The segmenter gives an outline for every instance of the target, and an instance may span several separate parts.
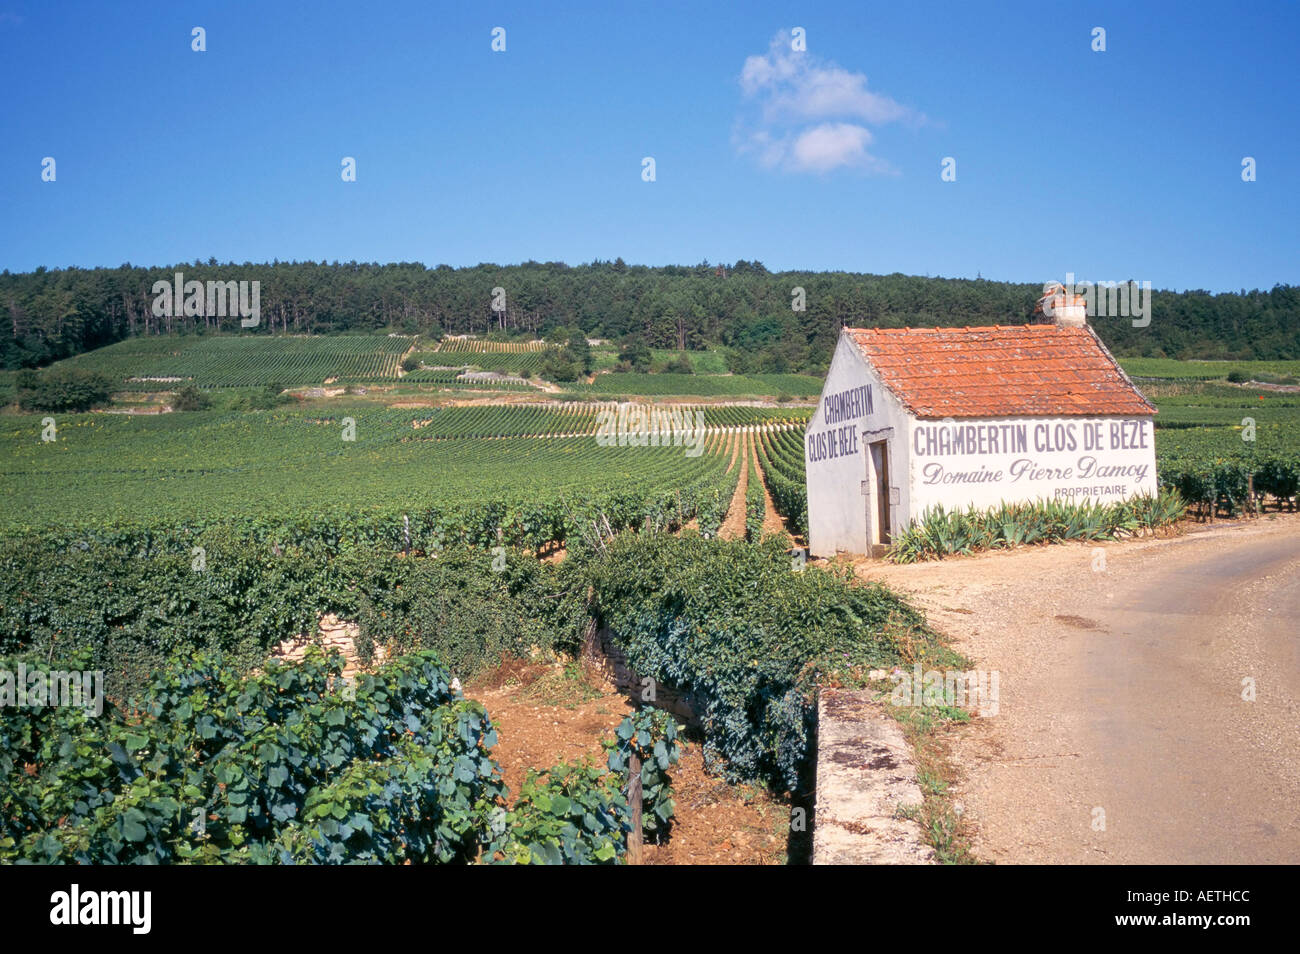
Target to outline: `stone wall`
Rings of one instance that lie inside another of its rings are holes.
[[[643,681],[643,677],[633,671],[628,664],[626,653],[616,645],[608,628],[601,628],[590,637],[584,654],[587,664],[593,666],[621,692],[628,696],[635,702],[644,702],[671,713],[688,725],[699,727],[699,721],[688,695],[662,683],[655,683],[651,688]],[[646,699],[646,691],[653,687],[653,699]]]
[[[872,701],[872,691],[822,690],[818,704],[818,739],[813,864],[934,864],[934,850],[924,842],[919,823],[899,816],[900,809],[921,806],[922,798],[912,754],[898,723],[886,715],[882,706]]]

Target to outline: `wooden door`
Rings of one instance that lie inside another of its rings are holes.
[[[882,545],[890,543],[890,486],[887,441],[883,440],[869,443],[867,456],[869,471],[868,477],[870,492],[868,499],[868,543],[872,545]]]

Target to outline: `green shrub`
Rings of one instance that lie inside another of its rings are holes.
[[[498,850],[497,862],[511,864],[617,864],[626,850],[627,804],[614,779],[587,760],[576,764],[561,764],[542,772],[529,772],[506,821],[506,833]]]
[[[111,379],[97,372],[72,367],[51,369],[41,372],[25,370],[16,375],[17,400],[21,408],[28,411],[73,412],[85,411],[107,403],[114,385]]]
[[[316,561],[295,551],[276,556],[270,547],[234,541],[214,532],[194,541],[195,548],[151,553],[145,544],[116,545],[84,541],[65,548],[41,537],[9,538],[0,543],[0,654],[30,652],[57,659],[81,649],[89,653],[95,669],[105,670],[118,698],[141,689],[174,652],[200,649],[219,654],[236,665],[251,666],[263,658],[276,643],[302,633],[315,633],[317,611],[324,611],[336,602],[327,593],[331,580]]]
[[[967,555],[982,550],[1074,540],[1113,539],[1123,534],[1166,526],[1183,516],[1185,504],[1178,493],[1162,492],[1156,497],[1138,497],[1115,503],[1073,503],[1053,500],[1007,503],[991,508],[946,509],[941,504],[928,509],[905,530],[895,535],[887,556],[894,562],[909,563],[952,555]]]
[[[920,615],[880,585],[853,585],[843,576],[809,567],[797,573],[788,552],[774,539],[760,544],[660,535],[615,539],[604,555],[591,558],[588,572],[596,610],[636,673],[682,691],[689,699],[703,726],[705,764],[734,780],[765,780],[783,789],[794,788],[805,765],[814,717],[813,692],[821,673],[833,670],[891,665],[935,646]],[[895,641],[903,630],[909,634],[910,646]]]
[[[94,864],[201,862],[470,862],[493,850],[504,834],[504,788],[489,753],[496,736],[481,706],[457,698],[435,656],[423,653],[398,660],[349,687],[341,681],[342,658],[310,652],[301,664],[270,663],[262,672],[244,676],[212,656],[188,654],[155,675],[143,699],[130,709],[114,708],[93,719],[80,708],[0,709],[0,767],[11,780],[0,800],[0,861]]]
[[[492,552],[459,548],[436,558],[405,559],[390,551],[356,551],[330,557],[315,547],[277,546],[212,529],[174,546],[132,534],[117,543],[30,536],[0,539],[0,654],[24,652],[60,657],[79,650],[88,653],[94,668],[106,670],[118,698],[141,689],[174,652],[197,650],[219,653],[232,665],[245,668],[258,664],[278,643],[302,634],[315,635],[318,615],[329,612],[359,623],[358,651],[368,662],[376,645],[389,645],[398,652],[434,649],[461,679],[497,662],[502,654],[526,655],[533,649],[576,652],[586,618],[584,585],[569,581],[575,569],[509,554],[497,573]]]
[[[212,402],[210,397],[191,384],[178,388],[172,403],[173,410],[179,412],[187,412],[203,410],[212,407]]]
[[[757,545],[648,532],[624,535],[594,548],[572,547],[563,563],[551,565],[526,556],[458,546],[433,556],[402,557],[377,540],[367,547],[341,548],[323,517],[298,539],[288,525],[253,523],[244,528],[201,528],[188,535],[130,526],[35,534],[0,540],[0,654],[18,653],[59,661],[80,650],[107,678],[115,702],[146,689],[172,653],[198,650],[219,654],[232,673],[250,670],[286,637],[314,633],[318,615],[329,612],[360,623],[357,650],[368,659],[379,644],[400,652],[432,652],[461,679],[509,654],[576,653],[593,615],[608,625],[636,671],[692,697],[705,729],[705,763],[735,779],[762,779],[787,788],[795,784],[806,763],[814,687],[823,672],[888,665],[938,651],[920,616],[882,587],[852,585],[845,576],[797,566],[775,538]],[[371,783],[389,786],[401,780],[362,774],[342,797],[364,799]],[[676,499],[666,498],[652,528],[680,519]]]
[[[538,370],[539,376],[553,381],[566,382],[575,381],[579,375],[580,367],[573,359],[572,355],[565,349],[548,349],[541,360]]]
[[[766,512],[766,501],[763,484],[757,461],[757,453],[751,448],[746,493],[746,538],[752,542],[761,539]]]
[[[607,767],[622,781],[624,793],[628,791],[631,758],[634,754],[641,761],[642,832],[658,844],[668,835],[675,812],[671,781],[668,771],[680,758],[682,747],[678,740],[678,728],[674,717],[662,710],[641,708],[625,718],[616,730],[614,739],[604,743],[608,752]]]
[[[631,340],[619,351],[618,358],[620,365],[626,365],[629,370],[640,372],[649,372],[653,356],[647,344],[640,340]]]
[[[562,585],[563,571],[530,557],[500,556],[501,571],[493,570],[493,552],[458,549],[431,560],[401,560],[390,563],[382,581],[377,579],[365,583],[357,617],[361,632],[358,648],[366,662],[375,644],[386,644],[402,652],[419,648],[436,650],[445,664],[462,680],[496,664],[505,656],[526,657],[536,650],[576,653],[585,620],[583,595]]]

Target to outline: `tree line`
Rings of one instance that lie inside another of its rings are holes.
[[[0,337],[0,363],[6,368],[34,367],[135,335],[187,333],[316,334],[373,332],[542,335],[571,328],[624,345],[688,350],[724,345],[736,372],[821,372],[826,368],[842,325],[876,327],[1011,324],[1030,322],[1043,284],[841,272],[769,271],[759,262],[652,267],[629,265],[619,259],[572,266],[557,262],[463,267],[341,262],[220,263],[211,260],[161,267],[71,268],[0,274],[0,304],[5,322]],[[1272,289],[1224,293],[1154,291],[1150,325],[1137,329],[1125,318],[1097,318],[1093,325],[1116,355],[1214,359],[1300,359],[1300,288],[1279,284]],[[187,282],[260,281],[260,326],[242,330],[238,314],[223,318],[155,309],[155,282],[172,282],[179,271]]]

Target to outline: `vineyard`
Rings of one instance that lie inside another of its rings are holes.
[[[1295,507],[1300,474],[1300,394],[1257,391],[1210,384],[1182,384],[1155,398],[1160,412],[1156,419],[1157,469],[1161,488],[1177,491],[1201,517],[1231,516],[1268,507]]]
[[[147,527],[179,539],[200,526],[223,522],[279,532],[284,540],[325,540],[330,548],[366,544],[436,550],[459,541],[539,547],[590,531],[598,515],[612,526],[679,526],[698,517],[705,528],[720,522],[736,480],[726,448],[731,435],[723,429],[746,425],[788,428],[803,417],[799,410],[711,408],[703,412],[706,429],[698,456],[690,456],[685,446],[602,446],[595,438],[599,405],[554,404],[396,409],[357,402],[331,404],[328,416],[308,408],[154,416],[76,415],[60,423],[56,442],[41,442],[39,417],[6,417],[0,443],[5,451],[0,487],[21,505],[5,509],[3,527]]]
[[[820,394],[822,383],[820,378],[804,375],[761,374],[748,376],[657,373],[612,372],[597,374],[591,384],[580,382],[569,387],[576,392],[614,395],[669,396],[675,395],[705,397],[719,396],[732,397],[770,397],[784,395],[800,398],[814,398]]]
[[[433,343],[399,335],[283,336],[249,333],[241,335],[204,336],[200,335],[131,338],[54,364],[54,368],[75,368],[101,373],[111,380],[114,392],[169,391],[188,383],[202,389],[267,387],[286,388],[331,384],[382,384],[399,381],[451,391],[472,390],[529,393],[542,384],[547,360],[559,347],[543,341],[497,341],[469,338],[445,338]],[[651,351],[656,369],[685,357],[697,373],[633,373],[603,370],[614,367],[617,352],[601,347],[591,353],[598,372],[590,383],[583,379],[566,385],[571,397],[720,397],[812,400],[820,391],[820,377],[791,374],[728,375],[722,353]],[[11,397],[8,378],[0,379],[0,398]],[[118,403],[130,404],[123,395]]]
[[[786,521],[790,531],[806,539],[808,533],[807,518],[807,496],[803,439],[802,429],[801,430],[769,431],[762,434],[757,451],[768,489],[777,510]]]
[[[1233,372],[1240,372],[1245,380],[1258,379],[1260,375],[1295,378],[1300,376],[1300,361],[1290,360],[1256,361],[1197,361],[1149,358],[1121,358],[1119,362],[1128,375],[1142,378],[1209,381],[1223,379]]]
[[[537,392],[535,387],[523,380],[507,379],[499,379],[487,377],[467,377],[465,369],[455,368],[430,368],[426,367],[404,374],[403,382],[419,384],[435,384],[442,388],[457,390],[478,390],[528,392]]]
[[[103,718],[92,718],[81,707],[0,710],[0,771],[13,782],[0,805],[0,860],[50,864],[213,863],[295,864],[617,863],[625,852],[633,815],[623,792],[632,754],[643,759],[643,820],[649,835],[671,822],[674,810],[668,769],[680,757],[675,725],[661,713],[639,712],[626,719],[609,742],[608,775],[589,764],[561,764],[529,778],[512,804],[491,751],[497,736],[485,709],[461,695],[435,653],[422,651],[346,681],[341,658],[314,653],[298,664],[273,663],[262,672],[245,674],[203,653],[180,656],[152,680],[143,697],[130,709],[111,706]]]
[[[605,744],[606,765],[569,761],[529,775],[514,793],[504,788],[490,715],[450,685],[515,657],[574,658],[599,622],[638,672],[684,693],[699,716],[704,765],[732,782],[761,782],[777,793],[798,788],[813,746],[813,689],[825,675],[838,680],[918,658],[953,661],[910,607],[879,587],[852,585],[833,571],[790,572],[789,539],[762,536],[767,494],[795,538],[808,534],[803,439],[809,407],[647,403],[622,417],[637,435],[653,427],[702,425],[698,457],[679,442],[598,441],[618,404],[588,400],[401,408],[352,397],[258,410],[213,409],[154,416],[59,414],[54,441],[43,441],[40,414],[0,417],[0,488],[13,503],[0,518],[0,657],[104,669],[114,688],[103,720],[62,708],[34,720],[0,711],[0,769],[26,767],[1,803],[0,860],[45,862],[478,863],[616,863],[624,859],[633,822],[625,786],[633,754],[641,761],[645,836],[664,836],[674,816],[671,770],[678,754],[675,724],[658,714],[634,713]],[[1159,481],[1206,514],[1293,505],[1300,468],[1300,396],[1178,381],[1156,398]],[[1102,539],[1164,524],[1183,504],[1168,496],[1101,508],[1023,506],[988,514],[934,513],[898,535],[895,560],[1062,539]],[[316,360],[298,342],[276,362],[274,338],[242,353],[226,339],[195,340],[209,355],[155,350],[168,339],[148,339],[90,355],[124,382],[150,368],[186,369],[212,388],[265,382],[256,375],[338,375],[344,360],[378,360],[393,375],[411,339],[323,339]],[[324,613],[356,622],[356,652],[369,671],[344,681],[340,661],[311,654],[301,663],[266,662],[273,647],[315,629]],[[417,355],[458,367],[407,373],[405,380],[451,388],[489,386],[459,379],[463,367],[537,359],[539,348],[458,339]],[[738,395],[755,382],[795,395],[797,376],[603,374],[645,395],[721,381]],[[716,540],[732,506],[743,507],[743,540]],[[559,545],[567,551],[561,563],[538,560]]]
[[[416,354],[421,362],[430,367],[457,365],[462,368],[472,367],[485,371],[494,371],[517,376],[526,374],[536,376],[540,371],[545,353],[549,346],[542,342],[496,342],[480,340],[447,338],[441,341],[434,350]]]
[[[441,340],[435,351],[446,354],[468,354],[483,355],[506,354],[528,354],[544,352],[549,346],[545,341],[498,341],[458,337],[449,337]]]
[[[100,863],[615,863],[623,858],[631,825],[626,783],[634,754],[641,762],[643,831],[658,838],[674,818],[671,770],[680,752],[673,721],[659,713],[633,712],[606,743],[607,771],[588,761],[564,763],[527,777],[517,793],[506,790],[492,753],[496,734],[487,712],[456,690],[452,678],[526,649],[575,653],[595,619],[606,623],[638,671],[688,692],[701,717],[705,764],[732,781],[764,782],[778,793],[794,786],[806,770],[815,711],[811,692],[820,676],[916,660],[953,661],[914,611],[879,586],[857,586],[817,568],[792,574],[785,547],[651,533],[627,534],[555,566],[512,553],[499,571],[487,552],[461,549],[438,559],[406,559],[385,549],[330,555],[208,533],[195,538],[211,559],[196,573],[189,553],[141,552],[134,542],[88,540],[69,548],[48,537],[0,539],[0,667],[59,665],[106,671],[103,717],[92,718],[83,706],[0,709],[0,770],[13,782],[0,800],[0,861]],[[387,645],[402,655],[344,680],[341,659],[309,652],[300,664],[265,659],[274,643],[326,610],[360,620],[359,646]]]
[[[187,381],[203,388],[254,387],[274,383],[285,387],[324,383],[330,379],[346,383],[397,379],[400,359],[413,343],[411,338],[392,336],[280,337],[250,334],[245,336],[133,338],[56,364],[103,372],[122,389]]]
[[[2,526],[78,525],[104,521],[166,525],[227,519],[278,520],[287,525],[306,524],[312,512],[331,535],[356,541],[398,538],[397,524],[406,519],[399,537],[425,549],[432,534],[483,540],[497,529],[519,545],[541,546],[587,528],[599,508],[613,511],[623,526],[645,521],[677,526],[698,518],[703,530],[720,523],[737,475],[728,473],[724,428],[762,427],[757,455],[772,502],[796,535],[806,534],[807,507],[801,434],[809,408],[673,405],[680,411],[700,414],[708,431],[701,456],[691,458],[679,447],[602,447],[593,439],[603,404],[592,402],[402,409],[346,401],[328,405],[328,412],[299,407],[247,412],[211,412],[158,416],[74,415],[60,421],[56,442],[38,441],[40,417],[4,417],[0,443],[6,450],[0,485],[19,504],[0,517]],[[1300,465],[1300,395],[1263,395],[1202,385],[1203,392],[1158,397],[1157,458],[1161,487],[1178,490],[1197,512],[1230,514],[1271,500],[1290,506]],[[545,491],[538,493],[532,485],[534,474],[546,473]],[[668,375],[628,375],[649,382]]]

